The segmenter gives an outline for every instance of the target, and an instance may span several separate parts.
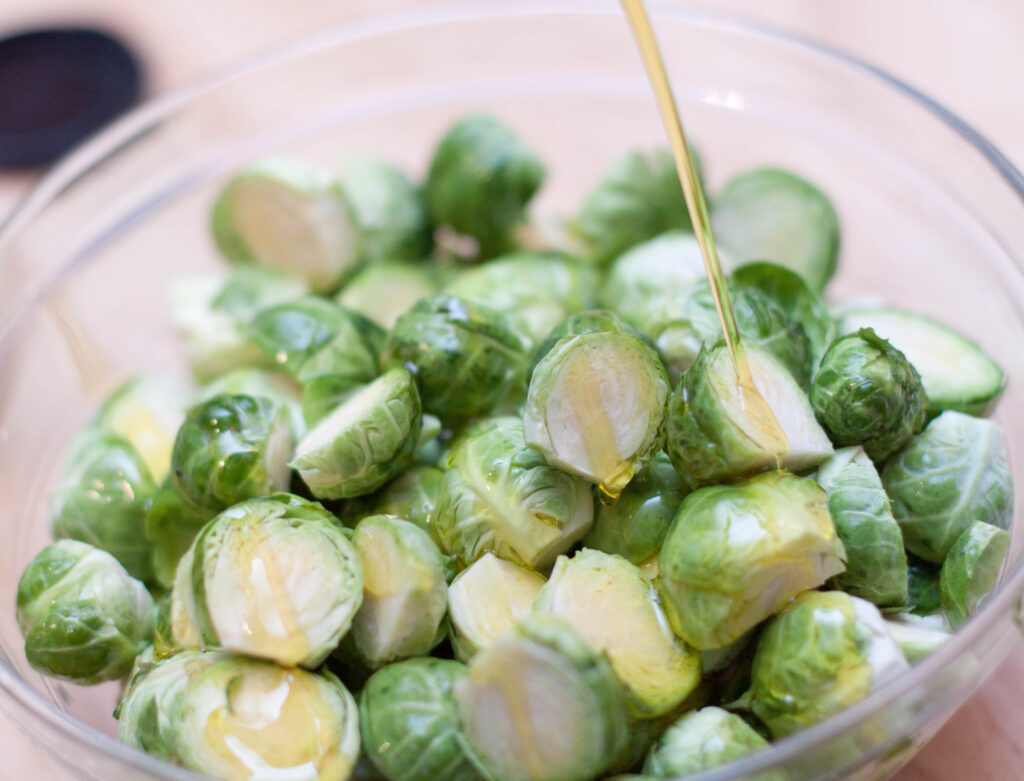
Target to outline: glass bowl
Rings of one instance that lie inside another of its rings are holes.
[[[27,561],[47,543],[46,502],[66,442],[115,383],[136,372],[187,373],[166,318],[166,284],[176,276],[219,265],[206,225],[212,197],[228,171],[267,151],[295,153],[328,165],[343,148],[378,153],[422,176],[432,145],[448,123],[468,111],[493,111],[515,126],[548,163],[550,175],[534,208],[537,213],[571,213],[604,166],[629,148],[664,146],[663,131],[628,30],[616,2],[424,4],[419,11],[369,17],[299,43],[138,109],[65,160],[44,179],[0,231],[0,523],[5,541],[0,556],[0,706],[72,779],[180,779],[196,777],[117,743],[111,711],[118,692],[116,684],[82,688],[45,679],[27,667],[13,609],[17,579]],[[655,23],[690,137],[702,152],[711,193],[734,171],[761,163],[789,167],[819,184],[832,197],[842,221],[844,248],[830,297],[877,296],[951,322],[982,344],[1013,377],[995,417],[1006,431],[1013,465],[1024,462],[1024,284],[1024,182],[1004,157],[960,119],[887,74],[829,49],[776,32],[677,9],[655,14]],[[1010,562],[1001,586],[955,639],[900,678],[843,713],[739,762],[691,778],[700,781],[745,778],[772,766],[786,769],[786,779],[888,777],[947,719],[1019,638],[1023,520],[1016,514]],[[1019,501],[1024,474],[1015,469]]]

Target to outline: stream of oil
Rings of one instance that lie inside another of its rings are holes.
[[[687,141],[658,45],[642,0],[621,0],[643,60],[658,106],[668,138],[696,238],[698,242],[728,350],[734,367],[741,405],[751,426],[762,434],[759,439],[772,451],[781,455],[788,451],[788,440],[770,407],[756,387],[740,337],[714,240],[706,201]]]

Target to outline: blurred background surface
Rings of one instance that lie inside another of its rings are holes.
[[[857,3],[815,0],[717,0],[713,2],[648,2],[652,10],[676,5],[732,15],[809,36],[874,63],[942,102],[998,146],[1020,168],[1024,167],[1024,102],[1020,99],[1024,68],[1024,4],[1019,0],[983,0],[968,5],[954,0],[861,0]],[[408,9],[424,10],[431,4],[422,0],[244,0],[177,0],[173,3],[140,3],[129,0],[4,0],[0,7],[0,37],[39,27],[94,26],[120,37],[141,60],[143,97],[159,94],[277,44],[373,12]],[[973,781],[1010,781],[1024,776],[1024,642],[914,760],[896,776],[897,781],[940,781],[969,778]],[[0,711],[0,781],[49,778],[49,763]],[[43,169],[0,170],[0,220],[24,194]],[[10,83],[2,94],[12,95]]]

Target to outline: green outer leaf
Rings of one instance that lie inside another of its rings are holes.
[[[838,259],[840,232],[838,218],[828,198],[809,182],[781,169],[761,168],[742,172],[730,179],[711,203],[711,221],[716,239],[737,261],[767,260],[791,269],[802,275],[812,290],[820,293],[834,274]]]
[[[143,532],[144,518],[153,500],[157,488],[143,459],[129,442],[100,428],[92,427],[79,432],[71,441],[56,485],[50,496],[49,527],[54,539],[68,538],[85,542],[110,553],[134,576],[144,581],[152,581],[153,573],[150,551]]]
[[[347,399],[329,415],[323,419],[298,443],[290,466],[296,469],[315,497],[330,499],[346,498],[371,493],[404,470],[411,461],[417,445],[422,423],[422,411],[416,384],[406,369],[392,369]]]
[[[940,571],[940,589],[942,606],[952,627],[956,630],[974,613],[992,590],[1009,550],[1010,534],[1004,530],[983,522],[973,522],[961,535],[953,545]]]
[[[656,584],[675,632],[701,651],[728,646],[804,590],[815,588],[842,570],[845,555],[828,510],[826,493],[813,481],[780,471],[761,474],[729,485],[703,487],[684,499],[659,553],[659,573]]]
[[[399,318],[388,337],[381,363],[383,369],[405,366],[415,374],[425,410],[444,419],[463,419],[487,413],[505,398],[512,386],[522,378],[526,360],[523,343],[500,314],[486,307],[449,296],[439,295],[421,300]]]
[[[443,551],[454,556],[462,567],[468,566],[487,552],[536,569],[544,569],[583,536],[592,522],[593,506],[589,486],[583,481],[549,465],[540,453],[525,445],[521,421],[505,417],[484,421],[471,428],[454,444],[447,458],[447,467],[435,511],[434,534]]]
[[[587,195],[576,219],[575,228],[590,256],[597,264],[606,265],[630,248],[671,229],[692,230],[689,215],[673,159],[668,150],[659,149],[652,152],[634,151],[615,161]]]
[[[435,149],[423,191],[424,202],[431,220],[438,225],[450,225],[455,231],[473,237],[479,245],[479,258],[486,258],[512,247],[512,229],[525,218],[526,206],[543,181],[546,173],[543,163],[504,123],[491,116],[475,115],[463,118],[448,130]]]
[[[172,471],[177,489],[190,501],[202,510],[216,513],[240,501],[288,488],[288,477],[284,462],[291,447],[292,435],[289,412],[272,399],[241,394],[224,394],[203,402],[189,410],[185,421],[177,434],[172,455]]]
[[[856,333],[843,336],[833,342],[824,356],[811,386],[810,399],[817,417],[837,445],[862,445],[870,458],[879,463],[907,444],[924,426],[927,400],[920,376],[904,355],[869,329],[862,329]]]
[[[360,724],[364,748],[376,768],[388,778],[406,781],[435,781],[442,778],[457,781],[475,781],[481,777],[466,755],[460,735],[461,727],[453,690],[454,681],[466,674],[466,667],[455,661],[431,658],[417,658],[391,664],[370,676],[360,695]]]
[[[1001,428],[993,422],[968,416],[954,411],[948,411],[933,419],[923,431],[887,462],[880,476],[892,503],[893,513],[901,528],[907,551],[929,562],[938,563],[943,561],[956,540],[975,521],[983,521],[1001,528],[1008,527],[1012,502],[1012,479],[1006,460]]]
[[[663,735],[649,753],[643,767],[643,773],[659,778],[672,778],[688,775],[723,765],[769,747],[769,743],[743,721],[741,717],[716,707],[706,707],[698,711],[691,711],[676,721]],[[760,781],[768,781],[768,776],[759,776]]]
[[[861,447],[841,449],[820,466],[815,479],[828,495],[828,504],[838,535],[844,546],[847,556],[847,570],[831,579],[829,586],[868,600],[883,608],[901,608],[908,603],[908,578],[907,559],[900,530],[892,514],[889,501],[876,469]]]

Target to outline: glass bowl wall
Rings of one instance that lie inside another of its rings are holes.
[[[453,119],[468,112],[493,112],[511,123],[547,162],[550,173],[534,209],[538,213],[571,213],[605,165],[628,149],[664,146],[662,129],[627,28],[615,2],[476,3],[459,6],[426,5],[424,12],[364,19],[144,107],[74,154],[44,180],[0,233],[0,527],[5,542],[0,558],[0,707],[66,769],[67,778],[153,779],[194,777],[117,744],[111,711],[118,692],[115,684],[86,689],[45,679],[26,665],[12,607],[18,578],[26,562],[47,543],[46,498],[68,439],[115,383],[138,371],[187,376],[165,311],[168,282],[180,275],[220,265],[206,226],[212,197],[230,170],[265,152],[298,154],[328,166],[342,149],[375,152],[422,176],[434,141]],[[689,135],[702,153],[711,193],[737,170],[764,163],[788,167],[817,183],[834,201],[843,225],[842,256],[829,297],[876,296],[953,323],[981,343],[1013,377],[995,417],[1007,432],[1012,463],[1020,466],[1024,431],[1024,217],[1021,178],[998,154],[954,117],[879,72],[832,52],[779,34],[697,14],[668,10],[656,15],[656,26]],[[778,744],[772,751],[693,778],[708,781],[741,778],[772,764],[787,768],[790,778],[888,777],[952,713],[1015,642],[1024,530],[1017,514],[1010,563],[1001,588],[956,639],[901,679],[843,714]],[[1024,474],[1015,470],[1019,501]]]

